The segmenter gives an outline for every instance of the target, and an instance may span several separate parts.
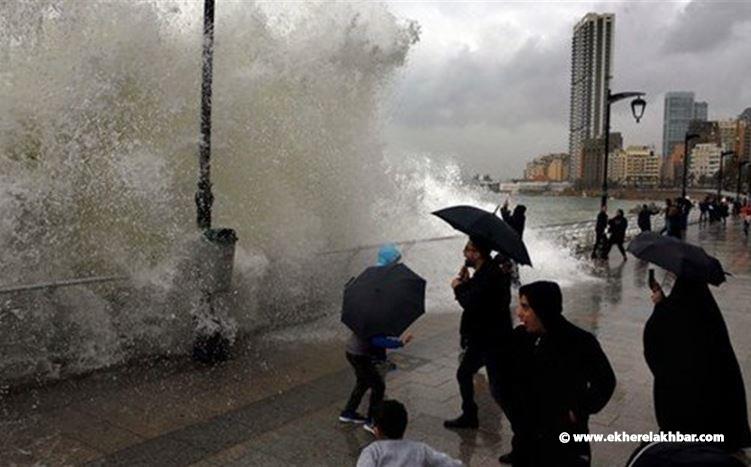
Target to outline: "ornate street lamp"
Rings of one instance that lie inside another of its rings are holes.
[[[609,147],[610,121],[610,108],[612,103],[632,97],[637,97],[631,101],[632,114],[638,124],[643,115],[646,107],[646,101],[641,97],[646,94],[642,92],[625,92],[614,94],[608,88],[607,95],[605,117],[605,130],[604,159],[601,207],[607,206],[608,190],[608,169]]]

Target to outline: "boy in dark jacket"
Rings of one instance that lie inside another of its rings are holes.
[[[573,434],[588,433],[588,416],[601,410],[612,396],[616,381],[611,365],[594,336],[567,321],[562,315],[562,297],[560,287],[554,282],[538,281],[521,287],[519,291],[519,304],[517,313],[522,324],[514,329],[512,341],[514,367],[513,371],[512,412],[514,416],[514,430],[512,462],[515,467],[577,467],[590,465],[590,445],[584,442],[561,442],[559,436],[563,433]]]

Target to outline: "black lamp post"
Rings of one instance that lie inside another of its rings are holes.
[[[690,141],[696,139],[700,137],[700,135],[693,133],[686,133],[684,139],[684,149],[683,168],[682,187],[681,198],[685,199],[686,195],[687,178],[688,170],[688,145]]]
[[[718,202],[722,196],[721,194],[723,183],[723,166],[724,158],[729,155],[734,155],[736,151],[730,150],[726,151],[722,151],[720,157],[719,166],[717,196]]]
[[[214,29],[214,0],[204,0],[204,19],[203,36],[201,106],[201,139],[199,145],[199,173],[198,190],[195,196],[197,208],[197,224],[199,229],[206,230],[211,228],[211,210],[214,198],[211,190],[212,186],[210,179],[211,135],[212,80]]]
[[[632,114],[638,124],[643,115],[646,107],[646,101],[640,97],[646,94],[642,92],[625,92],[614,94],[608,88],[607,95],[605,117],[605,125],[604,160],[601,207],[607,206],[608,190],[608,169],[609,147],[610,121],[610,108],[612,103],[631,97],[635,97],[631,103]]]
[[[749,164],[749,161],[743,161],[738,163],[738,169],[737,188],[737,192],[736,199],[740,201],[741,188],[741,184],[743,168],[744,166]]]

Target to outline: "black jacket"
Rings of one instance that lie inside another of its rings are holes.
[[[596,222],[595,231],[598,235],[604,234],[608,224],[608,218],[607,214],[601,211],[597,216]]]
[[[625,240],[625,236],[628,225],[628,222],[626,218],[621,216],[616,216],[609,220],[608,224],[609,226],[610,240],[613,242],[622,242]]]
[[[637,224],[641,231],[647,231],[651,230],[651,218],[652,214],[649,209],[643,209],[639,211],[638,217]]]
[[[611,398],[616,384],[615,375],[607,357],[592,334],[577,327],[560,316],[555,325],[549,328],[547,333],[540,337],[530,334],[521,325],[515,329],[512,336],[513,360],[514,364],[513,373],[512,410],[515,422],[514,429],[515,433],[514,450],[527,459],[519,465],[540,466],[556,465],[561,466],[573,464],[567,461],[579,455],[589,455],[588,443],[559,443],[560,432],[577,433],[588,433],[588,416],[601,410]],[[575,413],[576,421],[570,420],[569,411]]]
[[[654,403],[658,425],[662,431],[680,431],[684,433],[721,433],[725,435],[725,446],[730,450],[751,446],[751,435],[748,422],[745,389],[738,362],[731,344],[723,317],[706,284],[686,281],[679,279],[668,297],[657,304],[644,329],[644,352],[646,361],[654,377]]]
[[[489,260],[484,263],[469,280],[457,286],[454,290],[455,297],[463,309],[460,327],[460,333],[463,341],[471,345],[490,346],[498,346],[508,343],[512,328],[510,309],[511,294],[510,289],[510,275],[502,271],[496,260]]]
[[[517,207],[517,208],[512,215],[505,206],[501,208],[501,214],[504,221],[506,222],[516,231],[520,238],[522,238],[525,226],[526,218],[524,212]]]

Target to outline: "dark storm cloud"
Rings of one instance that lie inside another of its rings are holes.
[[[736,27],[742,27],[751,21],[751,2],[744,0],[733,2],[721,2],[695,1],[689,4],[675,19],[672,27],[665,40],[664,49],[665,53],[700,53],[712,51],[736,38]]]
[[[697,99],[709,102],[710,118],[732,118],[751,105],[751,62],[747,46],[751,41],[751,2],[693,2],[689,3],[633,2],[585,4],[453,4],[451,9],[423,4],[404,13],[422,23],[424,38],[415,48],[398,87],[390,137],[394,147],[451,155],[469,171],[520,175],[526,162],[541,153],[568,150],[568,134],[571,37],[574,24],[588,11],[616,13],[613,91],[641,90],[647,92],[648,110],[642,122],[636,126],[626,102],[613,107],[613,130],[623,132],[627,144],[653,144],[660,150],[662,135],[662,107],[665,91],[694,90]]]

